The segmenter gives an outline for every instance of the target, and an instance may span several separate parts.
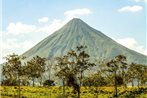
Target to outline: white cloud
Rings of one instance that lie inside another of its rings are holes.
[[[133,0],[131,1],[140,2],[147,2],[147,0]]]
[[[51,34],[64,25],[62,20],[58,19],[54,19],[51,23],[44,25],[40,27],[39,26],[36,32],[44,32],[49,34],[50,35]]]
[[[36,43],[33,41],[28,41],[30,40],[20,42],[20,41],[15,38],[10,38],[12,39],[5,39],[5,41],[0,40],[0,46],[2,50],[1,58],[2,57],[4,57],[8,55],[9,54],[15,53],[20,54],[21,54],[28,49],[29,49],[35,45]],[[0,59],[0,63],[4,62],[4,59],[2,59],[1,61]]]
[[[39,23],[45,23],[41,25],[38,24],[36,25],[25,24],[21,22],[11,23],[9,23],[8,27],[7,27],[5,32],[9,34],[18,35],[28,34],[31,33],[35,32],[42,33],[48,33],[49,35],[51,34],[62,27],[64,25],[71,19],[74,18],[78,18],[76,17],[81,18],[79,17],[84,16],[92,13],[93,12],[89,9],[87,8],[83,8],[81,9],[77,9],[69,10],[64,12],[65,19],[61,20],[62,19],[53,19],[53,20],[49,22],[49,21],[48,17],[43,17],[39,19],[38,20]]]
[[[82,15],[88,15],[92,13],[92,11],[86,8],[81,8],[83,9],[77,9],[71,10],[64,12],[64,15],[68,18],[76,18]]]
[[[118,8],[118,12],[137,12],[143,10],[143,7],[141,6],[135,5],[133,6],[126,6],[119,9]]]
[[[37,20],[39,21],[37,22],[42,23],[47,23],[49,21],[48,17],[43,17]]]
[[[73,18],[80,18],[82,16],[88,15],[92,13],[93,12],[89,9],[87,8],[83,8],[81,9],[77,9],[69,10],[64,12],[65,19],[63,20],[59,19],[55,19],[51,22],[44,25],[38,28],[36,32],[45,32],[49,34],[50,35],[51,34],[62,27],[64,25],[70,20]]]
[[[147,55],[147,48],[141,45],[133,38],[123,38],[121,39],[114,39],[115,41],[124,46],[135,51],[136,51],[145,55]]]
[[[36,26],[34,25],[22,24],[24,23],[20,22],[15,23],[11,22],[10,24],[9,22],[8,28],[7,26],[6,31],[7,33],[16,35],[21,34],[31,33],[34,32],[35,28],[36,30]]]

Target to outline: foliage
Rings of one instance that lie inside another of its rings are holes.
[[[73,92],[76,92],[74,93],[78,92],[78,98],[80,95],[80,87],[82,83],[83,73],[86,70],[90,67],[92,67],[96,64],[92,63],[90,63],[89,58],[90,56],[85,52],[84,48],[86,48],[86,46],[78,46],[77,49],[78,52],[74,51],[75,50],[70,51],[65,55],[62,57],[57,57],[56,60],[57,60],[56,71],[57,72],[56,75],[63,80],[63,84],[65,80],[67,82],[65,83],[69,86],[72,86],[73,88]],[[80,79],[79,82],[80,80],[80,84],[77,83],[78,79]],[[81,77],[77,78],[79,74],[81,75],[79,76]]]
[[[6,80],[2,80],[1,84],[3,85],[12,86],[18,85],[18,81],[15,79],[4,79]]]
[[[20,57],[20,56],[14,53],[5,57],[6,61],[6,62],[3,67],[2,72],[2,73],[4,76],[6,80],[3,81],[4,84],[9,85],[17,85],[19,89],[18,90],[18,97],[20,98],[20,94],[21,90],[20,88],[21,84],[21,79],[24,74],[23,68],[21,60],[25,58],[24,57]]]
[[[134,83],[135,79],[138,83],[138,89],[140,85],[146,86],[145,85],[147,82],[147,66],[139,64],[135,64],[133,63],[131,64],[130,65],[127,72],[128,78],[128,82],[132,82],[132,86],[134,85],[133,81]]]
[[[37,78],[41,77],[41,76],[45,71],[45,58],[42,58],[38,56],[34,57],[32,57],[34,58],[27,62],[27,63],[25,71],[26,75],[31,78],[33,82],[33,86],[34,86],[34,82],[35,78]]]
[[[2,73],[5,79],[9,80],[7,81],[12,80],[18,80],[18,79],[21,75],[22,77],[24,72],[23,71],[23,67],[21,61],[23,58],[22,58],[16,54],[14,53],[5,57],[6,61],[6,62],[3,67],[2,69]]]
[[[126,57],[122,55],[119,55],[117,56],[109,62],[107,64],[108,70],[106,70],[114,75],[114,84],[115,92],[114,97],[118,98],[117,97],[117,93],[118,93],[117,87],[119,83],[120,86],[122,84],[126,85],[125,81],[123,80],[125,80],[125,76],[123,75],[125,75],[125,71],[127,68]]]
[[[52,80],[46,80],[43,82],[43,86],[55,86],[54,81]]]
[[[95,74],[94,74],[90,77],[85,77],[83,80],[83,86],[93,86],[98,87],[103,86],[108,84],[106,79],[104,79],[106,78],[102,76],[102,73],[98,72]]]

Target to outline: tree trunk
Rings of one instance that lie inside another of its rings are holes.
[[[126,76],[125,75],[121,75],[123,76],[123,87],[126,92],[127,85]]]
[[[78,98],[80,98],[80,94],[81,90],[80,91],[80,86],[79,84],[78,93]]]
[[[80,88],[82,86],[82,82],[83,76],[83,72],[81,70],[80,76],[81,74],[80,79]]]
[[[138,90],[139,88],[139,84],[140,86],[139,80],[138,78]]]
[[[51,70],[49,67],[49,79],[50,81]]]
[[[114,72],[115,78],[115,84],[114,82],[115,93],[114,98],[118,98],[117,92],[118,94],[117,86],[116,75],[116,71]]]
[[[20,94],[21,90],[20,85],[20,76],[18,74],[18,80],[19,84],[17,85],[19,86],[18,89],[19,87],[18,92],[18,98],[20,98]]]
[[[63,95],[65,95],[65,81],[63,79]]]
[[[125,82],[123,85],[124,90],[126,91],[127,87],[127,84]]]
[[[33,88],[35,86],[34,81],[35,81],[34,77],[32,80],[33,84]]]
[[[78,92],[78,98],[80,98],[80,92]]]
[[[83,72],[81,70],[80,75],[80,83],[79,87],[78,98],[80,98],[81,86],[83,85],[82,81],[83,77]]]
[[[96,98],[98,98],[99,92],[99,88],[98,90],[99,87],[97,85],[96,90]]]
[[[40,86],[42,86],[42,76],[40,79]]]
[[[132,79],[132,87],[134,87],[134,81]]]

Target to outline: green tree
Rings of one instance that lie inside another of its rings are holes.
[[[100,87],[108,85],[107,84],[106,78],[102,75],[104,74],[99,71],[98,72],[94,74],[89,77],[84,78],[83,81],[83,86],[89,86],[89,87],[93,86],[97,89],[95,89],[96,94],[96,98],[98,98],[99,90],[100,92]]]
[[[128,75],[133,84],[135,84],[132,82],[136,80],[137,82],[138,90],[141,84],[145,84],[147,81],[147,75],[146,77],[147,67],[146,66],[139,64],[132,63],[128,69]]]
[[[94,63],[90,63],[89,58],[90,56],[85,52],[84,48],[86,48],[86,46],[81,46],[77,47],[77,52],[73,51],[75,50],[70,51],[65,55],[62,57],[60,57],[56,58],[58,63],[57,62],[57,66],[56,71],[58,68],[57,75],[57,76],[61,78],[63,81],[63,85],[65,80],[67,84],[72,86],[75,92],[76,90],[78,93],[78,97],[80,98],[80,87],[82,83],[83,76],[83,72],[89,68],[94,66],[95,65]],[[81,81],[80,82],[80,84],[77,83],[77,80]],[[80,75],[80,78],[77,77]],[[72,80],[74,81],[71,81]],[[64,86],[63,87],[64,89]]]
[[[57,60],[56,69],[56,74],[61,80],[62,78],[63,84],[63,93],[65,96],[65,85],[72,86],[74,89],[74,84],[76,84],[75,78],[78,72],[77,69],[76,64],[75,66],[76,63],[72,60],[75,60],[70,58],[72,58],[70,55],[70,57],[66,55],[62,57],[57,57],[56,60]],[[71,80],[73,81],[70,81]]]
[[[45,68],[48,73],[48,77],[50,81],[51,79],[51,72],[53,68],[53,65],[55,65],[54,62],[55,62],[54,58],[48,58],[46,59],[47,65],[46,63],[46,68]]]
[[[45,62],[45,58],[42,58],[38,56],[35,56],[37,57],[33,57],[30,61],[27,62],[26,69],[26,73],[28,76],[29,77],[32,79],[33,85],[34,86],[35,79],[41,77],[41,76],[45,71],[45,64],[46,66]]]
[[[66,57],[65,56],[63,57],[58,57],[56,58],[57,62],[56,66],[55,67],[56,72],[55,75],[59,77],[61,79],[63,84],[62,83],[63,87],[63,95],[65,95],[65,76],[66,74],[64,70],[65,70],[66,62],[65,61]]]
[[[77,56],[77,64],[79,69],[80,75],[80,86],[82,86],[82,82],[83,76],[84,78],[83,72],[89,68],[91,64],[92,65],[93,64],[89,63],[89,57],[90,57],[88,53],[85,52],[85,48],[86,50],[87,46],[77,46],[77,53],[78,51]]]
[[[133,63],[132,62],[129,66],[128,70],[127,71],[127,79],[128,83],[131,82],[133,88],[134,84],[135,76],[136,70],[134,70],[135,66],[134,68],[135,64]]]
[[[22,77],[24,73],[23,72],[23,68],[21,60],[25,58],[24,57],[20,57],[20,56],[14,53],[5,57],[6,61],[6,62],[3,67],[2,72],[3,75],[6,79],[17,83],[15,84],[18,85],[18,89],[19,87],[18,92],[18,97],[20,98],[20,93],[21,79],[21,75]]]
[[[141,85],[145,87],[147,83],[147,66],[143,65],[142,66],[142,70],[141,74],[142,72],[141,79]]]
[[[118,96],[117,92],[118,93],[117,87],[118,85],[117,81],[118,82],[117,80],[120,80],[118,79],[118,75],[121,75],[121,72],[123,75],[124,70],[127,69],[126,57],[122,55],[119,55],[117,56],[109,62],[107,64],[108,70],[106,70],[114,75],[114,85],[115,91],[114,98],[115,96],[117,98]]]

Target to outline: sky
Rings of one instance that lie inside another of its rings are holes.
[[[0,12],[1,14],[0,18],[1,22],[0,28],[1,26],[0,38],[1,38],[0,42],[1,52],[0,57],[1,55],[0,63],[5,62],[2,58],[9,54],[16,53],[20,55],[32,47],[40,41],[46,37],[52,34],[52,33],[60,28],[73,18],[80,18],[92,27],[102,32],[119,43],[129,48],[145,55],[147,55],[146,32],[146,6],[147,0],[3,0],[0,2],[1,8]]]

